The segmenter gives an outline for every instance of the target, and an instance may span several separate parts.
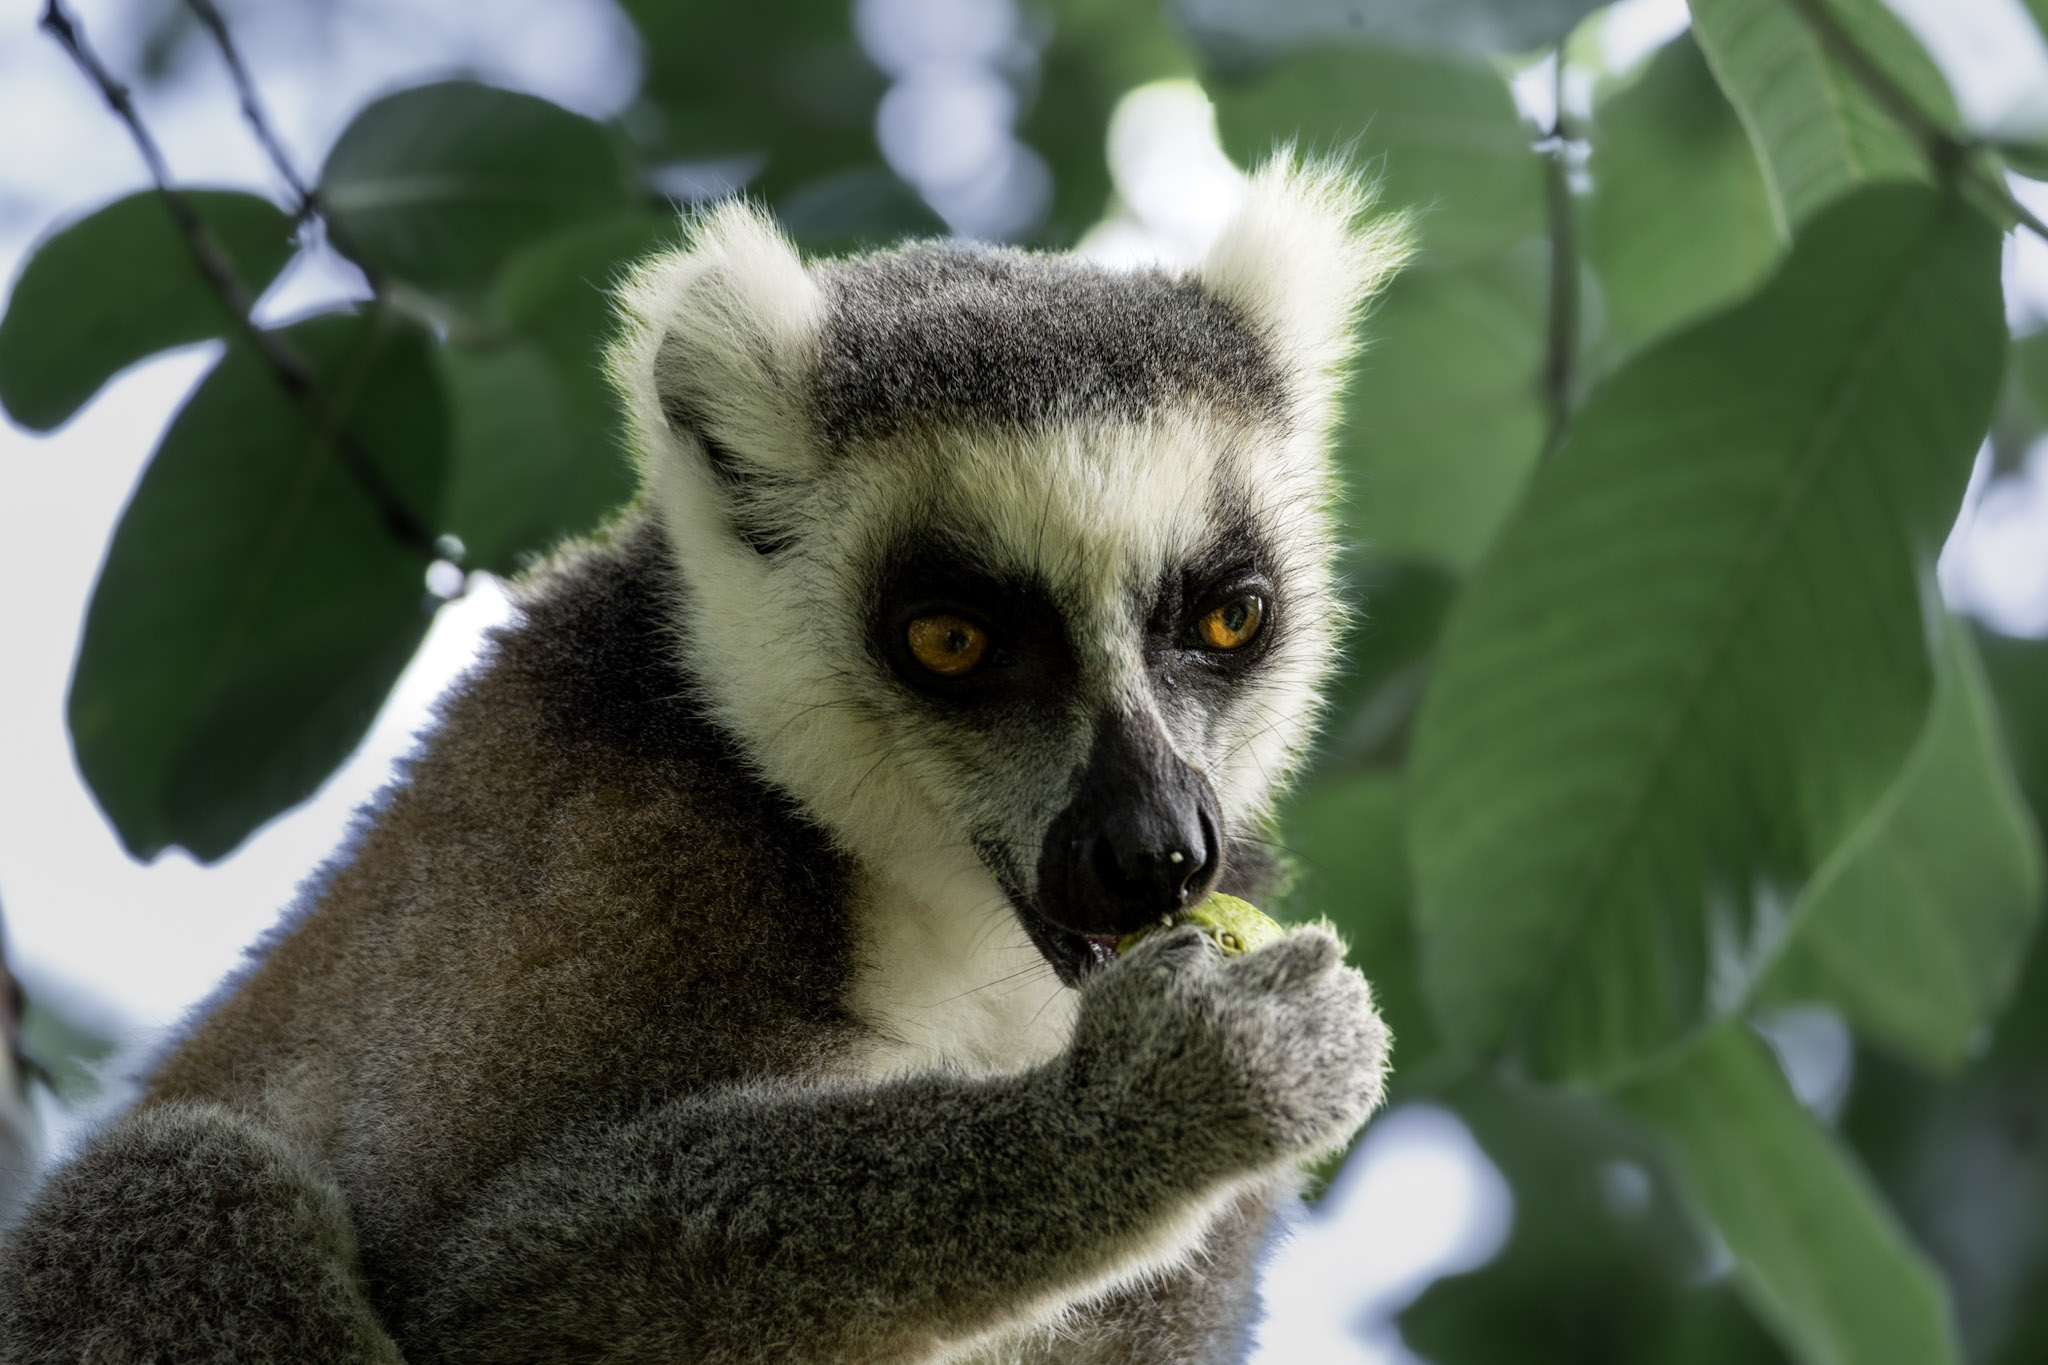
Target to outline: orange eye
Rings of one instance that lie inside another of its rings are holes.
[[[1264,610],[1262,601],[1256,595],[1246,594],[1209,611],[1197,622],[1197,633],[1202,643],[1212,650],[1231,651],[1241,648],[1256,637],[1262,625]]]
[[[911,652],[921,666],[939,676],[951,678],[964,676],[978,666],[988,647],[988,634],[970,621],[955,616],[941,614],[916,618],[907,627],[907,639]]]

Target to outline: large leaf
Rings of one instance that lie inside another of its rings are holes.
[[[69,697],[70,728],[80,769],[130,852],[145,859],[176,843],[207,860],[226,854],[262,821],[310,794],[357,743],[428,624],[420,556],[393,537],[322,431],[244,344],[234,343],[174,420],[122,515],[94,591]],[[315,318],[285,331],[395,495],[423,523],[438,518],[446,460],[442,401],[425,337],[377,314]]]
[[[463,298],[486,288],[501,263],[523,244],[581,222],[616,214],[628,206],[635,182],[618,140],[600,125],[537,97],[458,80],[405,90],[377,101],[361,111],[341,135],[322,169],[319,191],[339,246],[366,268],[430,291]]]
[[[1344,567],[1348,598],[1364,605],[1340,654],[1340,669],[1327,690],[1329,718],[1315,759],[1318,773],[1397,765],[1402,760],[1416,710],[1425,689],[1438,640],[1458,583],[1436,566],[1364,552]]]
[[[536,244],[509,261],[490,305],[499,336],[487,344],[445,346],[437,354],[451,402],[453,464],[447,498],[447,526],[464,544],[470,564],[506,574],[568,535],[587,530],[632,494],[618,405],[601,367],[603,347],[613,330],[611,290],[629,264],[675,238],[675,225],[652,217],[629,216],[578,228]]]
[[[1813,221],[1776,277],[1752,300],[1646,351],[1594,394],[1454,612],[1416,738],[1411,832],[1426,979],[1441,1023],[1468,1047],[1519,1045],[1542,1072],[1603,1076],[1638,1064],[1740,999],[1775,949],[1786,904],[1891,784],[1922,725],[1933,686],[1917,564],[1931,559],[1956,512],[1997,383],[2004,337],[1996,229],[1956,201],[1920,187],[1886,186],[1858,193]]]
[[[1418,211],[1423,250],[1437,257],[1491,252],[1544,232],[1544,169],[1504,82],[1494,71],[1478,64],[1367,47],[1319,50],[1273,65],[1251,80],[1211,82],[1223,147],[1242,165],[1256,164],[1290,141],[1309,153],[1342,154],[1382,175],[1383,204]]]
[[[1981,666],[1966,628],[1950,621],[1940,662],[1935,704],[1917,750],[1890,796],[1812,883],[1795,916],[1797,928],[1766,989],[1777,998],[1823,1000],[1838,1006],[1863,1034],[1938,1068],[1958,1066],[2011,987],[2042,896],[2042,852],[2008,763]]]
[[[1690,0],[1694,34],[1751,136],[1768,176],[1779,227],[1793,228],[1840,195],[1864,184],[1929,177],[1925,155],[1786,0]],[[1941,122],[1954,121],[1954,103],[1940,74],[1908,30],[1877,0],[1825,0],[1831,14],[1924,111]]]
[[[1398,1319],[1404,1343],[1434,1365],[1777,1365],[1785,1359],[1723,1277],[1706,1273],[1715,1255],[1685,1207],[1654,1134],[1600,1098],[1564,1089],[1537,1087],[1481,1071],[1444,1095],[1507,1181],[1514,1201],[1509,1238],[1499,1255],[1483,1267],[1435,1282]]]
[[[1773,217],[1765,181],[1743,130],[1690,37],[1682,35],[1662,48],[1637,79],[1597,106],[1593,123],[1589,169],[1593,183],[1585,214],[1585,250],[1601,285],[1610,344],[1623,353],[1750,290],[1780,257],[1784,244]]]
[[[1514,254],[1459,266],[1410,268],[1393,282],[1369,325],[1373,343],[1359,362],[1349,395],[1340,457],[1347,474],[1351,530],[1377,552],[1420,559],[1459,572],[1475,564],[1519,495],[1540,453],[1549,421],[1539,393],[1548,292],[1544,268],[1536,258]]]
[[[235,325],[235,319],[199,270],[161,195],[149,190],[125,197],[52,235],[33,251],[15,284],[0,329],[0,399],[14,419],[32,430],[49,430],[63,423],[118,371],[158,351],[222,335]],[[187,190],[183,194],[228,255],[251,299],[261,294],[294,253],[292,219],[266,200],[240,192]]]
[[[1674,1153],[1685,1187],[1735,1257],[1738,1281],[1757,1309],[1805,1365],[1942,1365],[1958,1357],[1944,1290],[1847,1153],[1799,1104],[1767,1049],[1740,1023],[1728,1023],[1706,1036],[1672,1066],[1624,1092],[1622,1099],[1660,1130]]]
[[[852,29],[853,7],[842,0],[787,0],[771,5],[751,0],[624,0],[623,6],[645,37],[642,97],[653,117],[636,120],[636,130],[658,157],[758,168],[751,187],[773,200],[810,181],[875,159],[875,110],[889,82],[863,52]]]
[[[1330,42],[1368,42],[1400,47],[1481,55],[1524,52],[1563,40],[1584,16],[1600,6],[1603,0],[1173,0],[1173,8],[1197,42],[1222,58]]]

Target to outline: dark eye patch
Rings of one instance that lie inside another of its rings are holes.
[[[1230,677],[1255,667],[1267,654],[1283,613],[1267,554],[1253,524],[1247,519],[1229,521],[1209,543],[1181,564],[1164,570],[1155,584],[1152,608],[1148,615],[1146,646],[1148,665],[1157,674],[1201,684],[1205,679],[1222,686]],[[1240,649],[1223,652],[1203,647],[1197,628],[1204,615],[1248,596],[1256,598],[1264,619],[1256,636]]]
[[[952,711],[983,712],[1019,706],[1057,708],[1078,688],[1078,662],[1064,618],[1045,586],[1034,578],[991,572],[961,547],[942,538],[930,546],[894,556],[881,572],[870,620],[870,645],[876,656],[908,689]],[[988,636],[988,654],[972,671],[958,677],[944,677],[919,664],[910,647],[909,633],[912,622],[935,615],[958,617],[982,629]]]

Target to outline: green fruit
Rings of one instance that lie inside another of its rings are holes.
[[[1285,935],[1286,930],[1247,901],[1217,892],[1192,908],[1178,913],[1164,924],[1137,931],[1120,939],[1117,946],[1119,954],[1127,952],[1139,941],[1159,929],[1186,924],[1198,926],[1226,956],[1239,956]]]

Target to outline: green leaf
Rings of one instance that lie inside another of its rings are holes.
[[[1458,585],[1450,574],[1432,565],[1364,552],[1344,567],[1348,598],[1363,605],[1341,650],[1339,669],[1326,691],[1330,716],[1316,756],[1318,772],[1398,765],[1404,753],[1413,717],[1424,692],[1442,627]]]
[[[852,29],[853,8],[843,0],[785,0],[768,6],[753,0],[624,0],[623,7],[644,36],[642,98],[650,118],[632,120],[650,155],[666,159],[739,162],[759,159],[750,187],[773,202],[799,185],[876,159],[875,111],[889,81],[863,53]]]
[[[1768,1050],[1741,1023],[1728,1023],[1709,1034],[1670,1067],[1624,1092],[1621,1099],[1664,1134],[1692,1199],[1724,1239],[1735,1259],[1738,1282],[1756,1308],[1805,1365],[1939,1365],[1959,1358],[1943,1286],[1839,1143],[1798,1104]]]
[[[943,236],[949,231],[945,223],[913,188],[882,166],[850,167],[794,188],[775,204],[777,218],[806,254],[840,254],[885,247],[905,238]]]
[[[176,843],[206,861],[228,853],[261,822],[309,795],[355,747],[428,624],[420,555],[394,539],[321,430],[245,343],[234,343],[168,428],[119,523],[95,587],[69,697],[70,727],[79,768],[131,854],[147,859]],[[319,317],[284,331],[396,496],[424,523],[437,521],[446,461],[442,401],[425,337],[381,314]]]
[[[1637,80],[1601,102],[1594,115],[1589,168],[1593,186],[1584,217],[1586,256],[1601,285],[1608,329],[1616,350],[1626,352],[1739,296],[1758,284],[1782,255],[1783,243],[1773,217],[1766,182],[1739,122],[1714,81],[1693,39],[1682,34],[1658,52]]]
[[[1897,180],[1926,180],[1930,173],[1923,153],[1786,0],[1690,0],[1694,33],[1722,87],[1744,123],[1768,174],[1774,213],[1781,230],[1795,228],[1835,198],[1861,185]],[[1906,28],[1877,0],[1823,0],[1836,19],[1920,108],[1941,123],[1954,122],[1954,103],[1938,70]]]
[[[2044,833],[2048,833],[2048,640],[2008,637],[1979,627],[1976,640],[2008,740],[2007,751],[2024,795]]]
[[[1959,203],[1915,186],[1859,191],[1813,221],[1776,277],[1754,298],[1643,353],[1592,395],[1564,446],[1545,464],[1451,619],[1414,743],[1411,831],[1425,974],[1440,1023],[1467,1047],[1518,1046],[1543,1073],[1602,1077],[1637,1065],[1740,1000],[1777,947],[1786,905],[1893,781],[1924,722],[1933,684],[1917,564],[1931,561],[1962,497],[1999,374],[2004,333],[1996,229]]]
[[[1933,710],[1915,753],[1888,798],[1812,882],[1794,916],[1796,930],[1765,990],[1772,1000],[1822,1000],[1839,1007],[1859,1031],[1935,1068],[1958,1066],[2012,986],[2042,893],[2042,850],[2006,759],[1981,664],[1965,627],[1951,619],[1946,626]]]
[[[1382,176],[1382,204],[1418,211],[1421,247],[1433,257],[1481,255],[1545,233],[1544,169],[1502,78],[1481,65],[1372,48],[1325,49],[1275,64],[1247,82],[1211,82],[1222,145],[1240,164],[1253,166],[1290,141],[1309,153],[1340,153]]]
[[[201,274],[162,197],[149,190],[120,199],[54,234],[35,248],[15,285],[0,327],[0,400],[16,421],[33,430],[51,430],[69,419],[112,375],[155,352],[223,335],[235,326],[235,319]],[[225,250],[252,300],[263,292],[295,253],[293,220],[266,200],[240,192],[187,190],[183,194]]]
[[[100,1097],[108,1082],[108,1063],[120,1044],[102,1028],[73,1017],[39,994],[23,999],[15,1043],[21,1053],[43,1077],[57,1098],[73,1109],[84,1108]]]
[[[1838,1125],[1915,1239],[1940,1269],[1949,1287],[1966,1359],[1986,1365],[2036,1365],[2048,1356],[2048,1241],[2039,1234],[2048,1224],[2048,1051],[2043,1051],[2040,1015],[2048,1004],[2048,954],[2038,940],[2023,972],[2022,996],[2037,1003],[2024,1029],[2002,1020],[1991,1048],[1981,1052],[1961,1074],[1937,1079],[1883,1051],[1863,1047],[1853,1058],[1853,1082]]]
[[[2022,468],[2035,442],[2048,432],[2048,331],[2040,331],[2014,341],[2008,352],[2007,375],[1991,430],[1995,474],[2009,474]]]
[[[1418,50],[1450,52],[1474,56],[1526,52],[1563,40],[1585,15],[1600,7],[1604,0],[1389,0],[1173,0],[1173,9],[1198,43],[1222,59],[1242,58],[1246,54],[1339,42],[1365,42]]]
[[[1655,1136],[1603,1098],[1574,1090],[1538,1087],[1481,1071],[1443,1096],[1508,1182],[1514,1205],[1507,1244],[1485,1267],[1436,1281],[1399,1317],[1402,1343],[1435,1365],[1774,1365],[1785,1359],[1723,1277],[1710,1274],[1715,1254],[1685,1206]]]
[[[2048,142],[2035,141],[2025,142],[1995,142],[1991,145],[2011,170],[2027,178],[2038,180],[2048,180]]]
[[[365,107],[341,135],[322,169],[319,190],[338,247],[371,272],[459,299],[479,295],[508,256],[528,242],[579,223],[620,213],[631,203],[635,180],[618,141],[599,124],[535,97],[459,80],[401,91]]]
[[[1348,477],[1351,531],[1378,553],[1416,558],[1462,573],[1476,563],[1516,501],[1541,451],[1549,422],[1539,393],[1547,299],[1546,265],[1534,256],[1518,254],[1456,267],[1415,267],[1396,278],[1368,323],[1372,343],[1361,359],[1349,393],[1339,459]]]
[[[491,343],[444,345],[436,354],[450,403],[452,464],[447,499],[446,527],[464,543],[468,564],[506,575],[568,536],[589,530],[633,494],[619,405],[602,369],[602,351],[613,330],[612,289],[632,263],[677,238],[675,224],[638,214],[576,228],[530,247],[508,262],[489,309],[501,335]]]

